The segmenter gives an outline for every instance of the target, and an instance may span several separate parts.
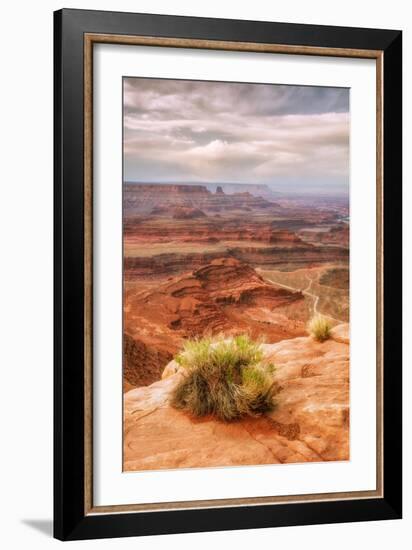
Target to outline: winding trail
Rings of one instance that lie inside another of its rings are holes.
[[[308,280],[309,282],[306,288],[302,290],[302,293],[306,295],[311,297],[314,301],[313,302],[313,314],[316,315],[320,314],[321,315],[333,321],[337,322],[341,322],[341,320],[334,318],[334,317],[327,314],[323,313],[318,310],[318,304],[320,299],[320,295],[316,295],[311,292],[310,292],[314,279],[305,274],[305,276]]]
[[[308,285],[303,289],[290,286],[280,282],[274,281],[269,278],[265,277],[266,280],[272,284],[290,290],[294,292],[299,291],[304,295],[310,297],[313,301],[312,307],[314,315],[321,315],[333,321],[338,323],[342,322],[342,321],[320,311],[319,311],[318,307],[320,296],[310,292],[312,285],[315,280],[315,277],[311,277],[307,274],[304,275],[308,281]]]

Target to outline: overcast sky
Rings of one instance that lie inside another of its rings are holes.
[[[273,186],[289,184],[294,187],[344,187],[348,185],[349,171],[349,89],[275,85],[130,78],[124,78],[124,181],[165,182],[220,182],[267,183]]]

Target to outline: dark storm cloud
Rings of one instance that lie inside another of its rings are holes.
[[[305,179],[340,179],[348,177],[349,121],[349,93],[348,89],[274,85],[247,84],[129,78],[124,80],[124,132],[125,180],[159,180],[272,182],[283,176]]]

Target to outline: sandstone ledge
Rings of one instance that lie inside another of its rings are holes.
[[[173,469],[178,468],[247,465],[343,460],[349,460],[349,348],[348,325],[340,325],[332,331],[332,338],[321,344],[308,337],[301,337],[264,345],[265,354],[277,367],[275,375],[279,385],[276,408],[270,415],[253,419],[248,418],[237,422],[225,423],[210,417],[195,419],[170,407],[170,394],[183,374],[175,362],[169,362],[163,374],[163,379],[148,386],[130,390],[124,395],[124,415],[125,425],[124,448],[124,470]]]

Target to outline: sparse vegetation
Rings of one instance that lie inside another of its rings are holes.
[[[332,326],[329,320],[325,317],[319,314],[311,318],[308,324],[308,331],[317,341],[321,342],[325,341],[330,338],[330,333]]]
[[[274,398],[275,386],[273,375],[275,368],[272,364],[266,364],[260,344],[251,340],[248,336],[242,335],[229,340],[206,338],[187,341],[182,352],[176,357],[176,361],[187,370],[187,374],[175,390],[172,399],[172,403],[176,408],[185,410],[198,417],[210,414],[214,415],[222,420],[229,421],[237,419],[243,416],[258,416],[271,410],[274,405]]]

